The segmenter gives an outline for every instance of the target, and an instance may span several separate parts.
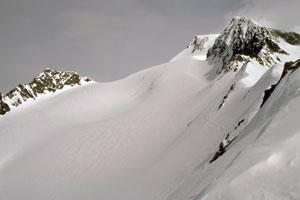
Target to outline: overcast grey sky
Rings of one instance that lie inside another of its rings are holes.
[[[99,82],[108,81],[119,79],[139,70],[168,61],[185,47],[196,34],[218,33],[223,30],[233,16],[237,15],[250,17],[264,24],[283,29],[300,31],[299,16],[300,0],[164,0],[34,0],[0,0],[0,91],[5,92],[13,88],[19,83],[24,83],[28,82],[45,68],[49,67],[58,70],[69,70],[76,71],[83,76],[88,76]]]

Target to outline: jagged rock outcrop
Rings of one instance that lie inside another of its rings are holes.
[[[282,75],[281,79],[282,78],[289,72],[292,72],[296,70],[296,69],[300,67],[300,59],[297,59],[299,60],[287,62],[285,63]]]
[[[68,72],[70,71],[64,72],[58,71],[47,68],[39,75],[33,79],[33,81],[27,84],[20,84],[15,88],[10,91],[5,95],[0,94],[0,115],[4,115],[7,112],[11,110],[11,107],[16,107],[25,102],[29,99],[35,99],[39,96],[50,92],[53,93],[57,91],[62,89],[67,86],[72,86],[70,87],[82,85],[84,83],[91,82],[92,80],[86,77],[84,78],[80,77],[76,72]]]
[[[271,66],[281,61],[277,55],[283,54],[288,55],[289,53],[284,49],[279,46],[279,37],[283,38],[287,42],[292,45],[296,45],[300,44],[300,35],[292,32],[288,33],[281,31],[260,26],[252,20],[244,17],[236,17],[232,19],[229,25],[221,34],[216,40],[212,48],[209,49],[207,55],[209,59],[213,60],[213,62],[219,65],[217,73],[221,73],[223,71],[230,71],[233,62],[241,62],[245,63],[250,59],[256,60],[260,65],[267,66]]]
[[[205,43],[209,40],[209,37],[206,36],[202,38],[203,37],[195,36],[191,43],[187,46],[190,47],[188,46],[193,46],[193,48],[192,53],[193,53],[197,50],[201,51],[202,49],[203,51]]]
[[[4,94],[0,93],[0,115],[4,115],[5,113],[10,111],[10,109],[8,105],[8,104],[3,101],[3,95]]]

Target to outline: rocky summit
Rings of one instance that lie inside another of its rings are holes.
[[[72,87],[81,85],[92,81],[91,79],[86,77],[82,78],[76,72],[72,72],[68,71],[66,72],[58,71],[47,68],[43,72],[33,79],[30,83],[24,84],[20,84],[15,88],[9,91],[6,95],[0,94],[0,115],[3,115],[8,112],[14,107],[16,107],[22,104],[31,99],[34,100],[40,96],[49,93],[54,93],[59,90],[62,90],[67,87]]]
[[[280,46],[280,40],[282,39],[292,45],[298,45],[300,41],[300,34],[293,32],[286,32],[261,26],[251,19],[243,17],[234,17],[231,21],[229,25],[220,35],[215,41],[213,47],[208,50],[208,57],[215,63],[219,64],[217,71],[219,74],[223,70],[227,71],[234,67],[234,63],[248,62],[250,59],[255,61],[264,66],[271,66],[277,63],[281,62],[280,56],[290,55],[285,48]]]

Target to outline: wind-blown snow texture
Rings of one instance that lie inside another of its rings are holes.
[[[300,36],[295,33],[288,33],[263,27],[249,19],[236,17],[220,35],[196,36],[186,49],[181,52],[169,62],[141,71],[121,80],[108,83],[91,82],[82,86],[62,90],[55,95],[49,95],[44,98],[38,98],[30,104],[26,102],[0,117],[0,199],[11,200],[27,199],[60,200],[104,199],[109,200],[195,200],[300,199],[300,153],[298,149],[300,134],[299,114],[300,110],[300,76],[299,61],[284,64],[300,58],[300,46],[289,39],[291,34],[295,39]]]

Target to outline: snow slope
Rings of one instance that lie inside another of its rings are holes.
[[[206,59],[206,55],[216,39],[225,35],[197,36],[186,49],[169,62],[141,71],[121,80],[108,83],[90,83],[79,87],[71,88],[60,93],[36,100],[34,104],[21,106],[0,118],[0,199],[11,200],[26,199],[61,200],[92,199],[121,200],[175,200],[190,199],[194,200],[215,199],[300,199],[299,155],[297,148],[300,128],[297,122],[299,110],[299,70],[289,71],[282,77],[285,61],[300,58],[300,46],[290,44],[280,37],[276,39],[278,46],[289,54],[272,53],[280,58],[274,66],[260,65],[258,59],[245,54],[240,54],[241,59],[233,60],[219,74],[220,64],[210,59]],[[263,103],[265,91],[273,87],[277,85],[268,99]],[[258,56],[262,55],[267,48],[263,48]]]
[[[38,102],[33,106],[25,108],[16,112],[11,112],[1,119],[1,156],[0,187],[2,191],[1,195],[5,199],[80,199],[85,198],[98,199],[107,194],[100,189],[110,190],[110,181],[113,186],[111,189],[115,189],[116,182],[126,180],[139,178],[142,169],[155,164],[157,159],[180,135],[194,115],[193,108],[189,105],[195,95],[209,84],[205,77],[199,76],[208,72],[210,68],[205,62],[193,60],[171,64],[167,64],[144,71],[117,82],[107,83],[96,83],[72,89],[60,94]],[[20,187],[19,192],[15,194],[16,187]],[[186,64],[190,67],[182,67]]]

